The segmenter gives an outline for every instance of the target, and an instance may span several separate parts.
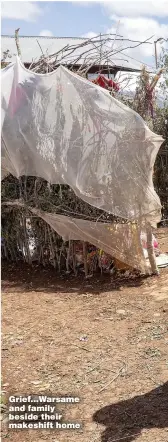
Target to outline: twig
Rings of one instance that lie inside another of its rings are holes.
[[[81,349],[88,352],[90,352],[92,351],[82,346],[80,347],[75,344],[71,344],[74,346],[72,347],[75,347],[81,350]]]
[[[38,40],[36,40],[39,46],[42,53],[43,57],[45,57],[44,53],[40,44]]]
[[[117,379],[120,375],[124,368],[125,368],[126,364],[124,363],[123,367],[120,368],[118,372],[115,376],[116,377],[113,377],[101,390],[100,389],[98,393],[101,393],[103,391]]]
[[[42,49],[38,40],[37,41],[39,46],[42,53],[42,57],[36,62],[31,65],[31,69],[35,72],[46,72],[46,64],[52,70],[56,69],[59,65],[66,65],[71,71],[76,70],[74,71],[78,72],[82,71],[86,75],[93,65],[99,65],[99,73],[101,69],[100,64],[107,65],[109,71],[115,63],[112,57],[116,54],[121,53],[125,50],[139,46],[143,44],[154,44],[149,41],[152,37],[149,38],[141,42],[136,40],[127,39],[122,36],[117,35],[117,29],[115,34],[100,34],[95,37],[88,39],[82,40],[81,44],[73,45],[67,45],[63,48],[53,54],[45,55]],[[129,46],[124,47],[120,45],[114,52],[114,44],[119,41],[124,42],[130,42],[134,44]],[[127,59],[124,61],[128,61]]]
[[[17,51],[19,57],[21,58],[21,52],[19,42],[19,37],[18,36],[20,28],[19,27],[16,31],[15,29],[15,40]]]
[[[162,383],[158,383],[151,375],[148,375],[148,378],[156,385],[154,386],[158,386],[158,388],[161,384]],[[146,366],[150,374],[150,369],[148,364],[146,364]]]

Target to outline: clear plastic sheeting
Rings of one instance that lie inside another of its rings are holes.
[[[77,75],[62,67],[49,74],[37,74],[25,68],[17,57],[16,62],[2,71],[2,160],[3,176],[8,172],[17,177],[24,175],[41,177],[51,183],[68,184],[80,198],[91,205],[120,217],[131,219],[147,218],[156,222],[160,221],[160,212],[161,206],[159,198],[154,190],[152,177],[155,158],[163,140],[161,137],[152,133],[138,114],[115,99],[106,91]]]
[[[97,223],[79,219],[71,218],[61,215],[55,215],[44,212],[40,214],[41,218],[45,220],[65,241],[70,240],[76,240],[85,241],[94,245],[108,254],[116,258],[120,261],[125,263],[131,267],[139,269],[144,273],[148,270],[140,241],[140,230],[136,224],[108,224],[97,222]]]
[[[115,224],[96,222],[73,218],[61,215],[53,214],[29,207],[26,207],[34,214],[41,218],[53,228],[63,239],[65,241],[75,240],[84,241],[94,245],[98,248],[103,250],[106,253],[131,267],[139,270],[143,273],[148,273],[150,268],[150,264],[147,264],[143,251],[141,240],[141,226],[135,223],[122,224],[124,223]],[[17,205],[24,208],[24,204],[18,202]],[[145,227],[143,224],[143,229],[145,232]]]

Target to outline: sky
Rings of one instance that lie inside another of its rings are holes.
[[[63,1],[35,2],[27,1],[15,2],[6,1],[2,2],[1,13],[2,20],[1,29],[1,34],[13,35],[16,28],[20,28],[20,35],[37,36],[78,37],[91,37],[100,33],[118,33],[119,35],[130,39],[143,41],[151,37],[152,43],[159,38],[168,39],[168,1],[160,0],[149,1],[139,0],[126,1],[114,0],[108,2],[84,1]],[[128,49],[126,53],[141,61],[153,66],[155,64],[154,53],[154,44],[147,44],[133,49]],[[158,53],[160,53],[162,43],[158,42],[157,47]]]

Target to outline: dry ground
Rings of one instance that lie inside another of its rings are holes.
[[[168,442],[168,273],[168,269],[162,269],[159,277],[146,278],[133,281],[115,280],[111,277],[96,278],[85,281],[71,277],[57,278],[52,270],[33,268],[2,265],[3,311],[3,344],[2,348],[3,396],[7,398],[8,394],[45,394],[58,396],[70,394],[81,397],[80,404],[60,407],[66,419],[83,423],[83,431],[30,430],[10,431],[3,424],[3,438],[13,442],[41,442],[45,440],[52,442],[132,442]],[[163,252],[168,250],[168,229],[160,229],[158,235]],[[86,341],[81,341],[80,336],[87,336]]]

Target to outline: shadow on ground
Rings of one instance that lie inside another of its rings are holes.
[[[130,442],[135,441],[144,429],[161,428],[159,429],[168,428],[168,382],[146,394],[113,404],[104,407],[97,411],[93,416],[93,420],[97,423],[104,425],[106,428],[102,434],[101,441],[104,442],[110,442],[122,440],[125,442]]]
[[[108,274],[97,274],[90,278],[86,279],[83,273],[76,277],[73,275],[59,275],[54,268],[50,267],[49,268],[36,265],[30,266],[21,262],[17,264],[12,264],[8,262],[2,262],[2,292],[17,291],[30,292],[34,291],[38,292],[57,293],[72,293],[76,292],[79,294],[87,293],[101,295],[101,292],[107,292],[115,290],[120,290],[121,287],[139,287],[143,284],[146,277],[133,277],[132,279],[122,276],[118,277],[114,277]]]

